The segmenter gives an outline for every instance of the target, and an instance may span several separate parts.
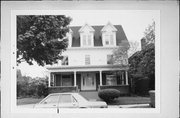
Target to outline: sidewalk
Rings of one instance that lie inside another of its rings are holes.
[[[131,104],[129,105],[108,105],[108,108],[151,108],[149,104]]]

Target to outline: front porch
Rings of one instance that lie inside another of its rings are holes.
[[[70,70],[71,69],[58,71],[51,71],[50,75],[49,76],[49,93],[66,92],[79,92],[83,94],[83,96],[88,97],[88,99],[91,95],[90,93],[92,92],[97,93],[99,89],[100,90],[102,89],[113,88],[119,90],[123,95],[125,94],[129,94],[128,75],[127,68],[121,68],[121,70],[118,68],[104,68],[98,69],[98,67],[93,69],[94,68],[89,68],[85,67],[87,68],[76,69]],[[98,94],[94,95],[97,96],[97,95]]]

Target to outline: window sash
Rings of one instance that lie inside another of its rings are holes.
[[[105,45],[109,46],[107,45],[114,45],[114,39],[113,34],[105,34],[104,36],[104,40],[105,44]]]
[[[106,85],[113,86],[113,85],[117,85],[117,79],[115,75],[106,75]]]
[[[90,65],[90,55],[85,55],[85,65]]]
[[[92,37],[91,39],[92,35],[88,34],[85,35],[83,35],[82,43],[83,41],[82,45],[83,43],[83,46],[91,46],[92,44]]]

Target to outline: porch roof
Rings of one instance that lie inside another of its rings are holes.
[[[127,65],[85,65],[81,66],[53,66],[45,67],[51,72],[70,72],[77,71],[75,72],[80,71],[104,71],[119,70],[128,70],[129,68],[129,66]]]

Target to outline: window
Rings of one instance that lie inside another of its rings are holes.
[[[73,85],[72,74],[56,74],[55,81],[55,86],[72,86]]]
[[[113,64],[113,55],[107,55],[107,64]]]
[[[72,98],[71,100],[72,96],[69,94],[63,94],[65,95],[61,95],[60,99],[60,103],[72,103]]]
[[[105,43],[103,44],[108,45],[114,45],[114,43],[113,34],[106,34],[105,33],[104,38]]]
[[[106,85],[117,85],[117,80],[115,75],[106,75]]]
[[[52,95],[50,96],[41,103],[42,104],[49,104],[58,103],[59,99],[59,95]]]
[[[92,44],[92,38],[91,40],[92,35],[88,34],[85,34],[81,37],[83,38],[82,41],[83,46],[91,46]]]
[[[90,65],[90,55],[85,55],[85,65]]]
[[[61,65],[68,65],[68,56],[63,56],[63,59],[61,61]]]
[[[62,86],[72,86],[72,80],[71,75],[62,75]]]

